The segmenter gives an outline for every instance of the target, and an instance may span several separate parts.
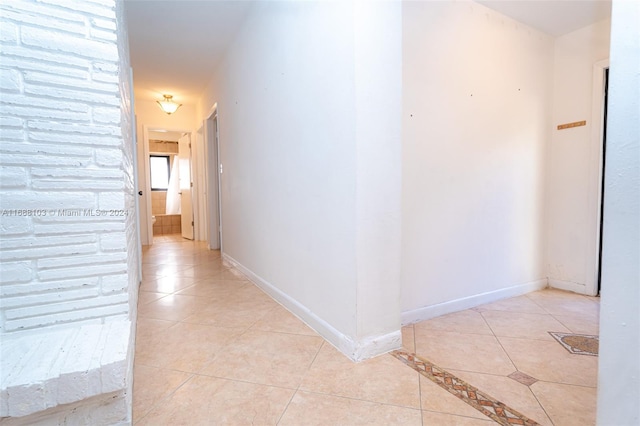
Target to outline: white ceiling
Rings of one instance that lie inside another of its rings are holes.
[[[527,25],[553,36],[559,36],[610,17],[611,5],[611,0],[474,0],[477,2]]]
[[[137,99],[160,100],[163,94],[171,94],[178,103],[195,103],[212,77],[212,73],[252,5],[252,1],[232,0],[221,1],[209,0],[125,0],[125,11],[128,27],[131,63],[134,75],[134,86]]]
[[[125,0],[125,11],[128,23],[131,61],[134,72],[134,86],[137,98],[148,100],[162,100],[162,94],[171,94],[178,103],[195,103],[211,78],[214,70],[254,2],[243,0]],[[609,17],[612,0],[476,0],[477,2],[551,35],[556,36],[564,34]]]

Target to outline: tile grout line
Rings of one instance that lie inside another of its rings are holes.
[[[300,387],[306,375],[309,371],[313,365],[319,354],[324,344],[324,340],[319,346],[305,373],[302,377],[298,385],[295,390],[284,409],[277,420],[275,425],[279,425],[282,419],[289,407],[291,403],[297,394],[300,390]]]
[[[151,407],[145,414],[134,422],[132,417],[132,424],[137,424],[141,422],[144,418],[148,416],[159,406],[161,402],[168,400],[172,396],[181,388],[195,377],[196,373],[186,373],[191,374],[187,379],[172,391],[168,393],[168,394],[161,398],[154,404]],[[167,370],[167,369],[156,367],[152,367],[162,370]],[[169,370],[172,371],[178,371],[176,370]]]
[[[422,405],[422,388],[421,384],[420,373],[418,376],[418,380],[419,400],[420,408],[421,424],[424,425],[424,409]],[[413,339],[413,351],[415,352],[417,351],[416,332],[415,328],[415,324],[411,324]]]
[[[339,394],[312,390],[306,389],[299,389],[295,392],[301,392],[310,394],[326,396],[341,399],[361,402],[369,404],[382,406],[399,408],[403,409],[419,411],[419,412],[424,411],[419,407],[414,407],[392,403],[376,401],[376,400],[358,398]],[[465,417],[472,418],[467,416],[460,416]],[[426,411],[433,411],[431,410],[423,410]]]
[[[393,356],[428,379],[449,392],[498,423],[504,426],[520,425],[531,426],[540,426],[538,423],[474,387],[443,369],[413,353],[403,350],[397,350],[390,353]]]
[[[502,350],[509,360],[509,361],[515,369],[516,371],[520,371],[518,367],[506,349],[505,349],[503,344],[499,337],[493,329],[484,315],[483,312],[479,312],[480,316],[483,320],[484,322],[491,331],[492,334],[494,338]]]
[[[299,384],[298,386],[294,391],[291,397],[285,406],[282,412],[278,418],[275,423],[276,426],[279,425],[283,417],[287,411],[290,405],[294,398],[297,394],[299,390]]]
[[[544,314],[550,315],[552,316],[551,312],[550,312],[543,306],[537,302],[533,299],[528,296],[528,294],[523,295],[546,313]],[[552,287],[548,287],[546,288],[550,288]]]
[[[504,346],[502,342],[493,330],[485,317],[482,312],[480,312],[481,316],[485,322],[490,328],[496,339],[496,340],[512,364],[516,368],[516,372],[520,372],[520,371],[515,362],[511,357],[511,356]],[[553,424],[551,418],[543,405],[531,388],[531,385],[526,385],[528,391],[534,398],[551,423]],[[540,314],[543,315],[547,315],[553,317],[548,313],[546,314]]]

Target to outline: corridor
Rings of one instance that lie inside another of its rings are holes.
[[[188,241],[178,236],[161,236],[143,254],[143,282],[140,289],[134,375],[133,418],[136,425],[244,425],[248,424],[311,425],[448,425],[535,424],[563,426],[595,424],[597,357],[586,353],[598,349],[565,339],[584,350],[582,354],[571,354],[551,333],[598,335],[599,299],[553,290],[545,290],[455,313],[403,328],[403,350],[354,364],[239,273],[223,264],[219,251],[209,251],[203,243]]]

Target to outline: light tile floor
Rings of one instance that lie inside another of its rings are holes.
[[[494,421],[389,354],[356,364],[347,359],[312,330],[262,292],[237,271],[222,264],[219,251],[208,251],[203,243],[192,242],[176,236],[154,237],[154,245],[143,250],[143,282],[140,288],[134,378],[133,413],[135,425],[285,424],[289,425],[491,425]],[[542,425],[594,425],[597,357],[570,354],[547,333],[551,331],[598,335],[599,299],[553,290],[544,290],[403,327],[403,343],[407,352],[414,352]],[[528,386],[508,377],[518,370],[537,380]]]

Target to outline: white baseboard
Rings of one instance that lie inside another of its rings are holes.
[[[403,326],[426,320],[450,313],[456,312],[493,302],[506,298],[518,296],[548,287],[547,279],[541,279],[523,284],[459,299],[454,300],[403,312],[401,316]]]
[[[233,258],[224,252],[222,255],[223,261],[227,262],[245,275],[257,286],[314,330],[346,356],[356,362],[362,361],[383,354],[401,347],[401,331],[399,330],[383,335],[371,337],[356,341],[345,335],[336,329],[302,304],[260,277]]]
[[[580,294],[587,295],[586,286],[585,284],[578,283],[567,281],[553,279],[549,278],[548,280],[549,284],[549,287],[553,288],[558,289],[569,291]]]

